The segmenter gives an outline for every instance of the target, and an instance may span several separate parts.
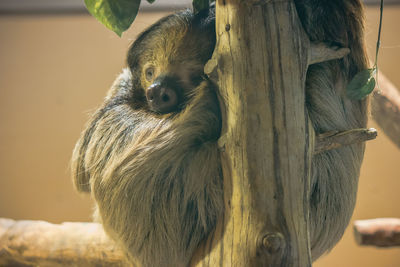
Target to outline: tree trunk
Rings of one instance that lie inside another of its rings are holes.
[[[216,3],[217,46],[212,59],[204,68],[219,84],[224,125],[220,143],[224,177],[225,213],[216,230],[197,252],[191,263],[197,266],[311,266],[311,262],[308,223],[309,213],[310,163],[313,150],[314,133],[308,122],[308,117],[304,101],[305,97],[305,80],[308,63],[319,60],[320,52],[312,60],[311,45],[301,26],[293,1],[257,1],[221,0]]]

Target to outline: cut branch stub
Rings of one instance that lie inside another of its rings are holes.
[[[316,142],[314,150],[314,154],[317,154],[326,151],[344,146],[366,141],[375,139],[377,136],[377,131],[373,127],[368,129],[353,129],[346,131],[338,132],[340,131],[332,131],[320,134],[316,136]]]
[[[323,62],[335,59],[339,59],[344,57],[345,56],[350,53],[350,49],[346,48],[330,47],[323,43],[311,43],[311,48],[309,56],[309,65]]]
[[[284,249],[286,245],[285,242],[284,236],[280,233],[271,233],[273,234],[268,234],[263,237],[263,241],[262,239],[264,249],[266,249],[270,254],[278,253]]]

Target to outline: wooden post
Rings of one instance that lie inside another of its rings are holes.
[[[272,0],[267,1],[218,0],[216,6],[216,16],[217,44],[212,60],[206,65],[205,70],[219,85],[222,105],[224,112],[222,136],[220,140],[224,175],[225,213],[216,230],[197,252],[192,261],[192,265],[203,266],[311,266],[309,234],[309,179],[314,133],[309,125],[305,102],[305,80],[308,63],[318,61],[318,57],[312,55],[310,42],[303,30],[293,1]]]

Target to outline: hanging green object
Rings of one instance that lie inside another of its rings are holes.
[[[374,77],[377,71],[376,67],[373,68],[364,70],[356,74],[350,83],[348,84],[347,89],[347,96],[351,99],[356,100],[360,100],[364,98],[368,95],[374,90],[376,83],[376,81]]]
[[[383,8],[384,4],[383,0],[381,0],[380,7],[380,17],[377,42],[376,48],[375,63],[373,68],[360,71],[360,72],[355,75],[348,85],[346,90],[348,98],[355,100],[359,100],[364,98],[374,90],[376,83],[377,79],[378,65],[378,56],[380,47],[381,33],[382,26]]]
[[[108,28],[116,33],[117,35],[121,36],[123,32],[127,30],[130,26],[134,20],[138,12],[141,0],[85,0],[85,4],[89,12],[98,20]],[[148,0],[149,4],[155,1],[153,0]]]

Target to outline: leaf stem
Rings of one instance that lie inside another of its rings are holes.
[[[384,2],[385,1],[381,0],[380,7],[380,17],[378,33],[378,37],[377,41],[376,50],[375,62],[374,66],[377,67],[378,57],[378,53],[380,48],[381,38],[382,21],[383,15],[383,10]]]
[[[384,0],[381,0],[380,5],[380,18],[379,23],[378,36],[376,48],[375,62],[373,67],[375,71],[376,75],[376,82],[378,90],[379,90],[378,73],[378,55],[380,47],[381,41],[381,36],[382,22],[383,14]]]

